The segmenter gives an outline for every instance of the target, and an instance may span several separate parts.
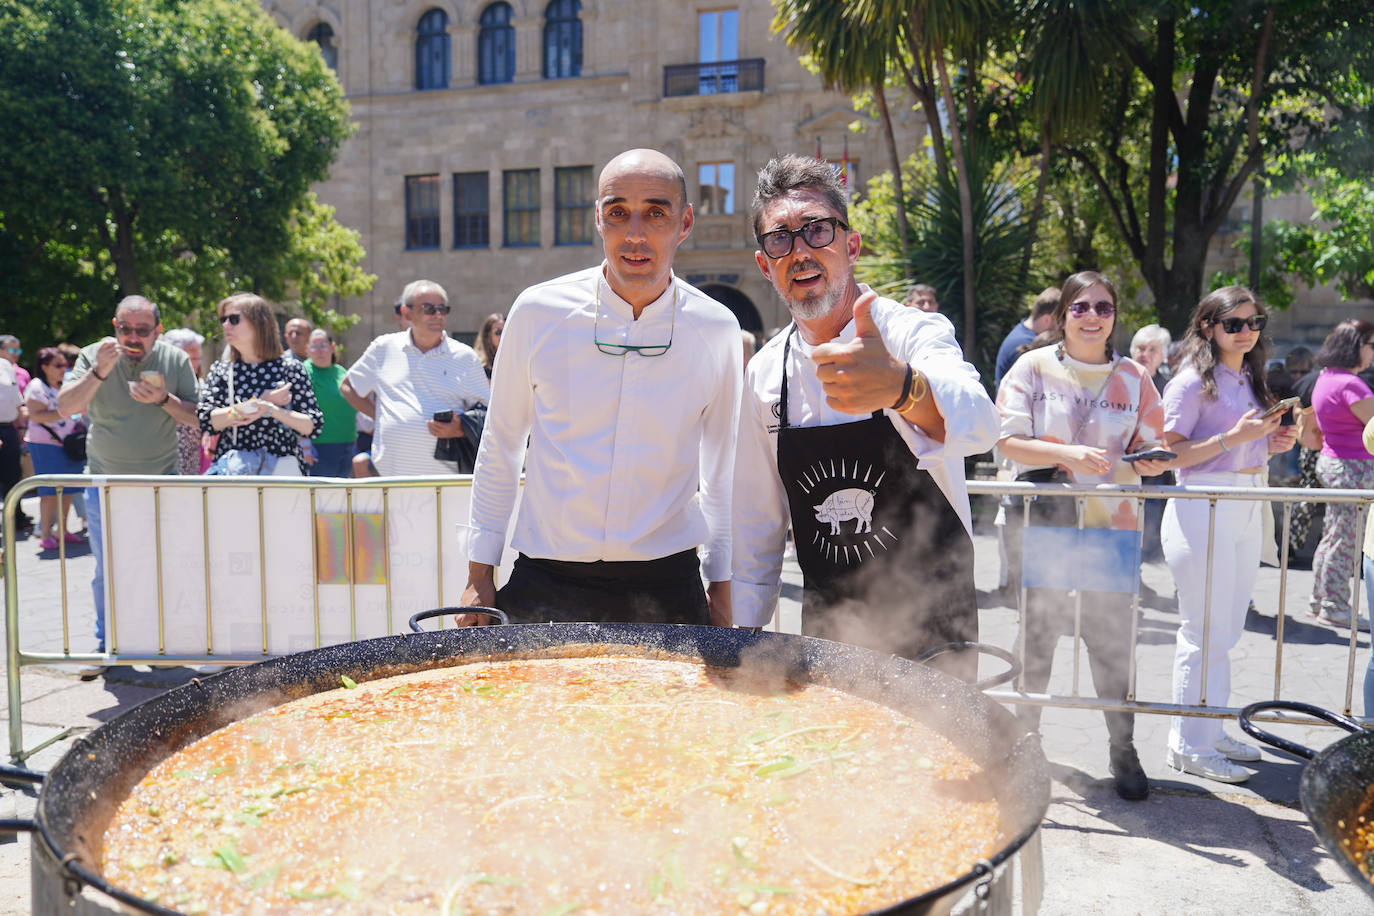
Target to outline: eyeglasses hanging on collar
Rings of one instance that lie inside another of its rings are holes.
[[[631,352],[643,357],[656,357],[664,355],[671,347],[675,330],[675,321],[679,306],[680,288],[674,283],[673,306],[668,340],[665,344],[633,345],[603,341],[599,333],[600,301],[600,294],[601,277],[598,275],[594,292],[594,326],[593,333],[595,345],[600,352],[614,356],[623,356]]]

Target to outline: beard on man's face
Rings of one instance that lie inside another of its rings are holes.
[[[844,286],[827,284],[803,292],[797,297],[790,296],[781,289],[777,290],[781,299],[795,318],[810,320],[819,318],[829,313],[843,297]],[[822,281],[828,281],[828,276],[819,263],[812,258],[793,265],[788,271],[787,280],[790,289],[790,278],[802,273],[815,272],[820,274]]]

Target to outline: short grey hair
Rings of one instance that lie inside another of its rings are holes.
[[[142,310],[152,310],[155,325],[161,324],[160,310],[156,304],[145,297],[138,295],[130,295],[121,300],[117,305],[115,312],[116,316],[121,309],[128,308]]]
[[[21,341],[14,335],[4,334],[6,335],[0,335],[0,347],[7,346],[12,344],[17,346]]]
[[[184,350],[191,344],[202,345],[205,340],[204,336],[189,328],[177,328],[164,332],[162,339],[175,346]]]
[[[791,154],[772,159],[760,170],[750,209],[750,217],[755,239],[760,237],[762,229],[761,222],[763,209],[773,200],[795,189],[807,189],[820,193],[831,208],[836,211],[845,223],[849,222],[847,214],[847,193],[837,170],[828,163],[815,158]]]
[[[1139,329],[1132,338],[1130,346],[1132,350],[1139,344],[1151,342],[1157,343],[1162,353],[1166,353],[1172,341],[1172,336],[1168,330],[1157,324],[1149,324]]]
[[[449,303],[446,291],[437,283],[423,279],[410,282],[404,289],[401,298],[401,304],[408,308],[412,306],[415,297],[427,291],[437,292],[443,300],[445,305]]]

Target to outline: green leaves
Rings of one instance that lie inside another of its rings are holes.
[[[301,295],[318,312],[338,283],[354,296],[374,279],[358,270],[362,250],[308,192],[322,178],[351,128],[341,87],[316,50],[280,29],[253,0],[9,0],[0,13],[0,137],[7,179],[0,189],[0,269],[16,279],[18,315],[36,315],[27,333],[44,341],[94,332],[100,323],[86,312],[92,309],[106,321],[118,296],[139,291],[165,305],[167,327],[237,288],[258,289],[279,300]],[[302,247],[324,242],[315,259],[302,258]]]

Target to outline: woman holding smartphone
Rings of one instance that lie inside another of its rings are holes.
[[[1280,427],[1283,411],[1261,415],[1274,401],[1266,383],[1264,331],[1268,315],[1253,293],[1244,287],[1227,286],[1210,293],[1194,309],[1185,341],[1185,365],[1164,390],[1165,440],[1178,457],[1170,462],[1183,486],[1262,487],[1268,455],[1289,449],[1295,440],[1295,427]],[[1166,504],[1161,536],[1165,557],[1176,584],[1180,617],[1173,677],[1173,700],[1180,705],[1197,705],[1201,697],[1204,652],[1206,657],[1206,699],[1209,706],[1225,706],[1230,692],[1229,652],[1239,638],[1259,567],[1263,512],[1268,510],[1262,501],[1218,500],[1209,566],[1209,500],[1173,498]],[[1250,773],[1234,763],[1260,760],[1259,750],[1224,733],[1220,719],[1188,716],[1173,719],[1166,762],[1174,770],[1227,783],[1245,782]]]
[[[209,474],[279,476],[304,476],[305,470],[298,443],[299,437],[315,437],[322,427],[322,414],[300,362],[282,357],[282,345],[272,309],[260,296],[240,292],[221,301],[217,308],[227,347],[222,359],[213,365],[203,386],[197,412],[203,432],[220,434]]]
[[[1115,353],[1111,344],[1117,300],[1114,284],[1099,272],[1087,271],[1071,275],[1063,284],[1054,317],[1056,343],[1026,352],[1009,369],[1000,384],[997,405],[1002,416],[999,452],[1016,463],[1019,479],[1037,479],[1058,472],[1076,484],[1140,484],[1140,474],[1158,474],[1168,465],[1164,460],[1123,461],[1124,455],[1160,445],[1164,423],[1157,392],[1145,366]],[[1130,650],[1131,601],[1128,593],[1082,590],[1081,629],[1098,698],[1118,701],[1127,697]],[[1042,694],[1048,685],[1054,651],[1060,635],[1073,634],[1076,599],[1063,589],[1028,588],[1024,619],[1025,690]],[[1108,711],[1109,759],[1116,790],[1125,799],[1138,800],[1148,796],[1148,783],[1133,746],[1133,714]],[[1083,527],[1137,531],[1138,500],[1121,497],[1093,497],[1084,501]],[[1078,527],[1076,499],[1040,497],[1032,500],[1031,525]],[[1018,505],[1007,509],[1006,543],[1013,581],[1020,581],[1024,508]],[[1018,714],[1031,728],[1038,728],[1040,706],[1020,706]],[[1070,557],[1067,563],[1094,563],[1084,557]]]

